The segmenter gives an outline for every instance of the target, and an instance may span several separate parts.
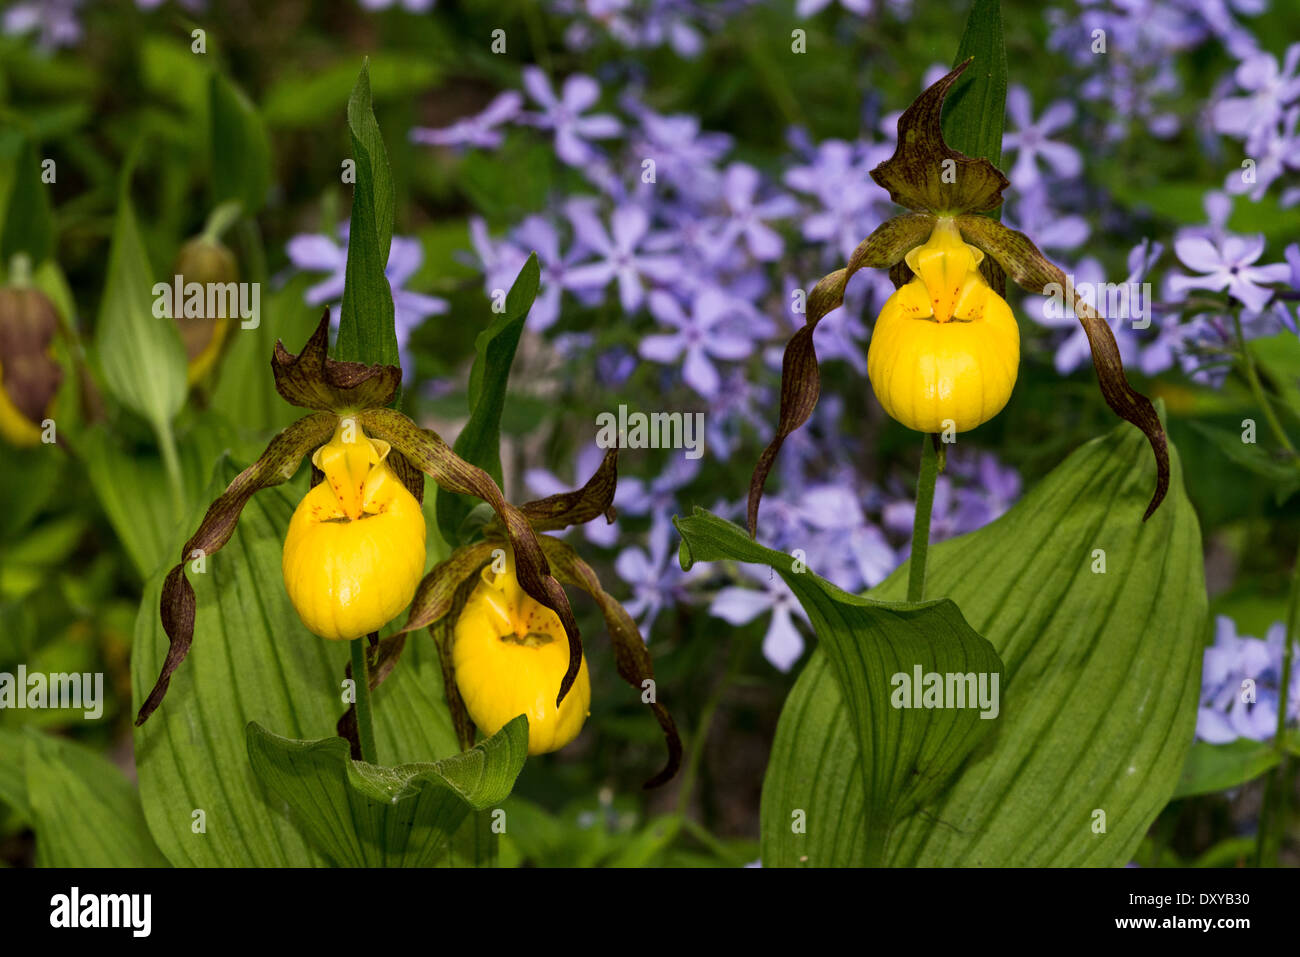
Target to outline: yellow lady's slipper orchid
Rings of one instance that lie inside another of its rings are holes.
[[[303,623],[316,634],[327,639],[352,640],[377,631],[410,603],[424,570],[426,528],[422,508],[388,464],[389,443],[367,437],[359,423],[350,417],[341,417],[332,440],[315,451],[312,462],[325,478],[303,497],[291,520],[284,544],[282,566],[286,589]]]
[[[510,557],[504,571],[494,571],[492,564],[485,568],[455,625],[453,651],[456,684],[470,716],[481,731],[490,736],[519,714],[527,715],[529,726],[529,754],[540,754],[560,749],[577,737],[589,712],[591,694],[590,679],[584,654],[576,682],[557,710],[556,691],[569,663],[569,650],[563,626],[555,613],[529,596],[518,583]]]
[[[55,358],[52,345],[59,323],[55,307],[45,295],[30,285],[0,287],[0,438],[17,447],[36,446],[42,441],[42,420],[52,416],[63,373]]]
[[[1016,380],[1019,360],[1018,326],[1007,302],[990,287],[978,268],[985,254],[963,240],[952,219],[939,218],[927,243],[908,251],[905,260],[915,277],[896,291],[884,304],[872,335],[868,357],[868,375],[879,402],[894,419],[917,431],[936,433],[950,427],[961,433],[990,420],[1006,405]]]

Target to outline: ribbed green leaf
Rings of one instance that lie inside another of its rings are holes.
[[[823,650],[831,662],[847,706],[837,716],[844,734],[854,742],[853,753],[866,757],[848,770],[867,800],[848,821],[851,829],[860,829],[862,864],[879,864],[894,823],[936,794],[971,750],[998,724],[996,704],[987,710],[993,718],[986,720],[974,701],[963,707],[895,707],[894,675],[971,674],[990,683],[1004,670],[993,647],[967,624],[957,606],[949,599],[917,603],[887,603],[851,595],[802,568],[792,557],[757,544],[739,527],[697,508],[693,516],[674,520],[682,535],[681,564],[686,569],[696,560],[737,560],[770,566],[786,581],[808,614]],[[807,801],[783,802],[776,792],[765,792],[763,831],[765,861],[771,865],[830,864],[827,847],[814,851],[804,830],[813,831],[812,811]],[[821,754],[823,738],[804,734],[798,738],[801,749]],[[829,822],[816,822],[820,834]]]
[[[270,182],[270,146],[265,126],[256,108],[234,84],[220,73],[214,72],[210,78],[209,94],[211,133],[213,206],[232,200],[241,202],[243,215],[253,216],[260,210],[265,201]]]
[[[1003,37],[999,0],[973,0],[953,67],[974,56],[974,62],[956,82],[946,100],[942,124],[943,136],[949,146],[971,157],[986,159],[1000,168],[1007,85],[1007,63]]]
[[[29,729],[21,732],[0,728],[0,800],[11,805],[31,825],[36,837],[36,865],[44,867],[159,867],[168,864],[149,834],[136,790],[119,769],[101,755],[74,742]]]
[[[156,431],[170,430],[170,422],[184,402],[187,390],[185,353],[173,320],[153,316],[154,274],[141,239],[125,184],[129,179],[124,177],[114,229],[105,289],[96,329],[96,353],[106,387],[121,403],[153,425]]]
[[[950,596],[997,650],[1005,666],[999,731],[977,748],[949,786],[895,829],[886,857],[890,864],[923,866],[1118,865],[1128,862],[1150,824],[1173,794],[1193,737],[1207,606],[1198,522],[1186,495],[1176,454],[1170,500],[1145,524],[1140,518],[1153,470],[1139,431],[1123,425],[1077,450],[1007,514],[986,528],[930,549],[927,590]],[[853,865],[864,860],[864,791],[853,771],[859,760],[848,710],[826,652],[820,648],[805,667],[782,712],[763,789],[764,861],[787,862],[791,850],[775,836],[790,806],[809,808],[805,852],[820,864]],[[871,597],[896,598],[906,592],[905,568],[875,590]],[[1106,833],[1093,833],[1097,810],[1105,812]],[[1105,551],[1105,573],[1094,573],[1098,549]]]
[[[340,866],[430,866],[446,851],[451,838],[472,810],[485,810],[507,798],[528,754],[528,720],[521,714],[481,745],[438,762],[382,767],[350,759],[348,743],[337,737],[311,741],[294,740],[275,735],[251,721],[247,729],[247,749],[257,778],[292,808],[295,818],[318,847]]]
[[[533,252],[525,263],[506,297],[505,312],[477,336],[475,357],[468,388],[469,419],[452,447],[460,457],[488,472],[498,484],[502,484],[502,469],[500,457],[500,421],[505,402],[510,370],[525,321],[539,290],[540,269],[537,257]],[[437,501],[438,528],[448,542],[458,542],[460,525],[478,501],[457,494],[439,493]]]
[[[345,280],[336,357],[341,360],[397,366],[400,362],[394,320],[394,304],[386,273],[393,227],[394,205],[392,178],[385,146],[372,110],[368,64],[361,69],[348,103],[347,117],[356,168]]]
[[[292,485],[264,490],[249,501],[229,545],[207,559],[206,573],[190,575],[197,601],[193,647],[173,678],[166,700],[136,734],[136,754],[145,813],[159,846],[173,863],[203,866],[302,866],[328,863],[288,816],[284,802],[268,797],[249,766],[244,733],[250,720],[296,738],[330,737],[343,710],[342,683],[349,656],[347,645],[323,640],[304,628],[285,593],[281,568],[282,537],[302,489]],[[437,651],[426,636],[412,637],[394,674],[373,695],[380,762],[403,763],[438,760],[459,751],[445,705]],[[136,708],[160,671],[168,643],[159,618],[162,571],[147,587],[137,620],[131,667]],[[225,487],[238,471],[228,462],[218,469],[207,494],[211,500]],[[206,833],[192,832],[193,810],[205,811]],[[194,513],[185,531],[197,527],[201,514]]]
[[[30,257],[32,266],[38,266],[54,252],[55,238],[49,193],[53,186],[42,182],[41,158],[33,144],[29,143],[19,153],[11,190],[8,197],[8,209],[3,218],[3,230],[0,234],[0,261],[7,266],[12,256],[23,253]]]

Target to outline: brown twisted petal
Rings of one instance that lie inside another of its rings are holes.
[[[596,601],[604,617],[614,651],[618,672],[625,681],[639,692],[644,691],[643,682],[654,678],[653,663],[636,623],[622,605],[604,591],[595,572],[564,542],[549,536],[541,536],[540,541],[560,580],[580,587]],[[674,777],[680,768],[682,756],[682,744],[673,718],[656,696],[650,706],[664,734],[668,750],[668,759],[664,768],[645,784],[645,788],[658,787]]]
[[[758,511],[766,479],[786,437],[805,423],[815,408],[820,393],[820,374],[812,336],[818,323],[825,315],[842,305],[845,287],[853,274],[865,267],[889,269],[902,261],[908,251],[927,240],[936,219],[928,214],[910,213],[886,221],[856,248],[847,266],[822,278],[807,298],[805,325],[794,334],[786,348],[783,361],[779,418],[775,436],[760,456],[751,479],[748,501],[748,526],[751,537],[756,535]]]
[[[871,171],[872,179],[890,193],[891,201],[910,209],[944,215],[992,210],[1002,204],[1002,192],[1009,184],[1004,175],[986,159],[970,157],[950,148],[943,139],[940,125],[943,101],[955,81],[970,64],[969,58],[923,92],[899,118],[897,148],[892,157]]]
[[[500,542],[480,542],[458,548],[445,560],[434,567],[418,586],[401,633],[408,633],[433,624],[447,616],[453,608],[455,594],[463,582],[471,579],[491,560],[493,551],[503,547]]]
[[[1155,457],[1157,469],[1156,488],[1143,517],[1144,521],[1152,515],[1167,494],[1170,478],[1169,454],[1165,431],[1150,400],[1132,388],[1125,375],[1118,346],[1109,324],[1079,296],[1076,289],[1073,308],[1088,338],[1103,398],[1117,415],[1136,426],[1146,435]],[[1027,236],[987,217],[969,215],[957,217],[956,223],[964,238],[996,260],[1019,286],[1032,293],[1046,294],[1048,286],[1054,284],[1063,291],[1067,286],[1065,273],[1044,256]]]
[[[500,489],[486,471],[463,460],[433,431],[422,429],[406,416],[394,410],[375,408],[359,412],[358,419],[369,435],[387,442],[445,490],[479,498],[492,506],[503,526],[515,556],[517,577],[526,593],[556,613],[564,627],[569,641],[569,662],[557,696],[557,706],[568,693],[578,675],[582,656],[580,633],[564,590],[551,575],[547,561],[531,525],[520,510],[506,501]]]
[[[325,413],[314,413],[290,425],[274,437],[260,458],[237,476],[226,489],[209,507],[198,529],[182,548],[181,562],[171,569],[164,582],[160,605],[160,616],[169,641],[169,647],[159,678],[140,709],[135,724],[142,725],[160,704],[168,689],[171,677],[187,655],[192,642],[195,619],[195,594],[185,574],[185,567],[197,551],[208,557],[223,547],[232,536],[242,509],[256,491],[288,481],[296,473],[304,455],[328,441],[337,423],[336,416]]]
[[[367,408],[386,406],[394,398],[402,380],[400,367],[333,360],[328,357],[329,311],[327,307],[317,328],[298,355],[291,354],[278,339],[271,362],[277,391],[287,401],[296,406],[343,414]]]
[[[475,744],[475,725],[461,696],[455,676],[453,649],[455,624],[477,582],[475,575],[462,582],[453,597],[449,612],[430,627],[430,633],[438,648],[445,695],[458,741],[462,750],[467,750]]]
[[[558,530],[583,524],[603,515],[609,523],[617,518],[612,505],[617,483],[618,448],[610,448],[606,453],[598,469],[581,489],[558,494],[523,504],[520,508],[537,532]]]

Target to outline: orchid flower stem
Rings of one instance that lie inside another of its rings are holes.
[[[369,687],[367,658],[368,642],[364,636],[350,642],[351,650],[352,673],[355,689],[355,707],[358,738],[363,760],[372,764],[376,764],[376,747],[373,726],[373,715]]]
[[[1261,408],[1269,425],[1279,442],[1293,458],[1297,457],[1297,451],[1283,428],[1265,394],[1257,372],[1254,360],[1248,349],[1238,310],[1234,309],[1232,315],[1239,346],[1243,368],[1252,392],[1257,403]]]
[[[1266,786],[1259,822],[1257,849],[1257,866],[1275,866],[1286,826],[1286,782],[1288,758],[1286,731],[1286,722],[1290,705],[1289,694],[1294,662],[1294,646],[1300,639],[1300,554],[1298,552],[1292,578],[1288,604],[1278,697],[1278,713],[1273,745],[1280,758],[1278,765],[1272,771]]]
[[[924,438],[919,477],[908,578],[908,602],[918,602],[924,600],[925,581],[932,509],[939,466],[938,453],[938,436],[927,434]]]

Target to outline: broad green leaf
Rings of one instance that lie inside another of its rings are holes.
[[[1199,740],[1191,747],[1173,798],[1182,798],[1221,791],[1237,787],[1254,779],[1276,767],[1283,755],[1276,750],[1272,740],[1262,741],[1241,738],[1229,743],[1217,745]],[[1300,744],[1300,732],[1291,732],[1288,736],[1288,747],[1294,752]]]
[[[500,452],[501,419],[506,397],[510,370],[526,318],[538,293],[541,269],[535,252],[525,263],[506,297],[505,312],[477,336],[468,390],[469,419],[455,441],[453,449],[461,458],[484,469],[500,486],[502,479]],[[438,496],[437,505],[438,526],[445,539],[458,542],[461,523],[477,503],[465,496],[445,493]]]
[[[899,825],[892,837],[886,860],[894,865],[957,866],[1123,865],[1174,792],[1193,738],[1207,607],[1199,527],[1183,486],[1181,460],[1174,454],[1170,497],[1146,524],[1141,521],[1154,469],[1140,432],[1126,424],[1078,449],[1010,511],[984,529],[930,548],[927,591],[948,595],[996,649],[1005,667],[998,732],[978,747],[948,787]],[[790,840],[775,841],[776,825],[792,806],[809,809],[803,852],[817,863],[851,865],[862,861],[863,790],[853,773],[859,749],[848,727],[849,712],[825,651],[818,649],[800,676],[782,712],[764,786],[764,860],[788,861]],[[872,597],[895,598],[906,593],[905,567],[874,591]],[[1105,812],[1106,833],[1093,833],[1096,810]],[[1104,550],[1105,572],[1095,572],[1099,552]]]
[[[187,390],[185,353],[173,320],[153,315],[153,271],[142,242],[125,184],[130,177],[124,177],[113,234],[106,284],[96,330],[96,353],[106,387],[121,403],[150,423],[158,433],[169,429],[171,420],[184,403]]]
[[[394,319],[394,304],[386,272],[392,236],[394,205],[392,180],[386,149],[372,110],[367,62],[360,72],[348,103],[347,114],[354,160],[356,165],[345,280],[336,357],[341,360],[400,365]]]
[[[244,215],[253,216],[260,210],[265,201],[270,181],[270,147],[265,127],[255,107],[232,82],[215,71],[210,78],[210,107],[213,205],[233,200],[241,202]]]
[[[691,517],[674,519],[682,535],[681,565],[688,570],[694,561],[736,560],[770,566],[787,583],[807,613],[848,705],[837,717],[856,754],[866,756],[850,774],[868,800],[840,834],[840,841],[861,838],[862,864],[879,864],[894,824],[936,794],[969,753],[998,724],[998,682],[1003,667],[992,645],[968,625],[957,605],[948,599],[916,603],[889,603],[848,594],[804,568],[790,556],[758,545],[739,527],[697,508]],[[764,788],[764,860],[774,865],[826,865],[831,859],[811,853],[801,828],[813,826],[808,803],[785,803],[777,791]],[[990,691],[989,707],[982,712],[977,701],[967,700],[964,706],[930,708],[898,706],[895,700],[895,676],[905,675],[909,682],[917,674],[972,675]],[[809,753],[819,753],[822,738],[801,733],[799,745]]]
[[[1245,469],[1265,479],[1272,485],[1275,503],[1280,506],[1300,488],[1300,469],[1294,460],[1284,461],[1273,456],[1261,444],[1244,442],[1240,431],[1191,420],[1188,424],[1207,439],[1234,465]],[[1272,436],[1266,433],[1266,440],[1272,442]]]
[[[0,236],[0,258],[6,265],[15,254],[24,253],[30,258],[33,267],[40,265],[52,255],[56,243],[49,194],[53,186],[42,182],[41,159],[34,144],[28,143],[19,154],[6,214],[3,219],[3,232]]]
[[[1007,86],[1007,64],[1004,44],[999,0],[973,0],[953,67],[972,57],[975,61],[956,82],[946,101],[942,124],[944,139],[950,147],[972,157],[988,159],[994,166],[1000,167]]]
[[[247,728],[247,747],[256,777],[292,809],[294,819],[328,857],[339,866],[430,866],[446,851],[450,839],[472,810],[487,810],[508,796],[527,756],[528,720],[521,714],[481,745],[437,762],[384,767],[350,759],[348,743],[337,737],[311,741],[294,740],[273,734],[252,721]]]
[[[281,565],[283,535],[302,488],[296,484],[261,491],[251,499],[229,544],[206,559],[206,572],[189,576],[198,598],[192,651],[175,674],[163,705],[134,735],[141,793],[150,828],[167,858],[179,866],[310,866],[328,863],[287,815],[283,802],[268,799],[249,766],[245,735],[249,721],[299,739],[330,737],[343,710],[342,683],[349,654],[346,644],[325,641],[305,630],[284,590]],[[411,636],[396,670],[373,695],[379,761],[394,764],[437,760],[459,751],[443,697],[441,672],[436,649],[427,635]],[[132,659],[133,706],[138,707],[160,671],[168,643],[158,615],[164,567],[150,581],[139,608]],[[227,462],[217,470],[203,503],[216,497],[238,471]],[[175,553],[202,516],[198,509],[172,543]],[[193,811],[205,811],[206,833],[192,831]]]
[[[36,835],[36,863],[42,867],[160,867],[167,863],[150,836],[136,790],[117,767],[97,753],[75,742],[30,729],[21,732],[0,728],[0,800],[9,804],[30,824]]]

